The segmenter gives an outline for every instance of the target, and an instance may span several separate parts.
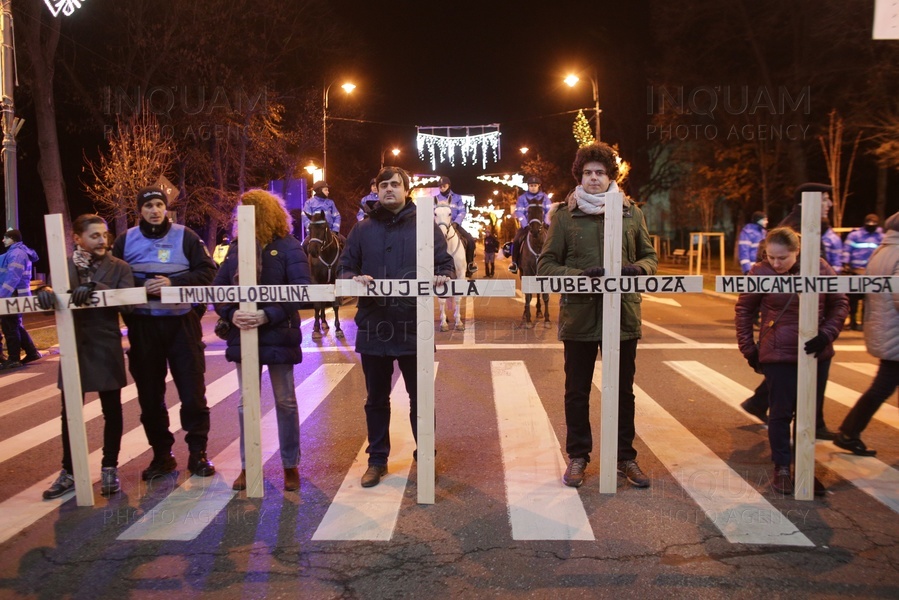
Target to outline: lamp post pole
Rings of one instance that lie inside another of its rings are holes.
[[[327,173],[327,131],[328,109],[329,90],[337,80],[334,80],[324,88],[323,97],[323,156],[322,179],[326,181]],[[354,84],[347,82],[341,86],[347,94],[351,92],[356,88]]]
[[[600,128],[600,110],[598,92],[598,86],[596,70],[594,69],[591,79],[593,94],[593,98],[595,106],[596,122],[596,127],[595,125],[596,132],[595,137],[597,142],[601,141]]]
[[[11,0],[2,0],[2,21],[0,35],[0,79],[0,104],[2,104],[2,151],[5,188],[6,229],[19,229],[17,187],[17,157],[16,134],[21,127],[23,122],[15,117],[13,94],[14,94],[14,61],[12,39],[12,25]]]

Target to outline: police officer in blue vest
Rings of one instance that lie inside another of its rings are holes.
[[[169,428],[169,419],[165,401],[167,368],[171,371],[181,402],[180,417],[189,451],[188,468],[192,475],[207,477],[216,472],[206,453],[210,419],[205,394],[205,360],[200,319],[190,304],[161,304],[160,291],[163,287],[209,285],[216,274],[216,266],[203,242],[193,230],[171,222],[167,216],[167,197],[159,187],[148,187],[138,191],[137,202],[140,222],[115,240],[113,255],[126,261],[133,270],[135,285],[146,287],[148,303],[136,306],[126,320],[130,345],[129,369],[137,388],[143,426],[153,453],[152,463],[142,473],[142,479],[147,480],[173,472],[177,465],[172,449],[175,439]]]

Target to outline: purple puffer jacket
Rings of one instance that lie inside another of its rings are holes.
[[[755,351],[755,341],[753,323],[756,313],[761,310],[761,319],[759,359],[760,363],[798,363],[799,343],[799,299],[792,294],[740,294],[735,310],[735,323],[738,346],[744,357],[749,358]],[[848,312],[848,297],[844,294],[820,294],[819,299],[818,331],[829,338],[830,344],[818,357],[823,360],[834,357],[833,342],[837,339]],[[778,275],[765,259],[753,266],[747,275],[770,276]],[[835,271],[821,258],[819,274],[824,275],[836,275]],[[795,276],[799,275],[799,261],[787,274]],[[789,300],[789,305],[780,318],[778,316]]]

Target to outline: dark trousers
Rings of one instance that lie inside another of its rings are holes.
[[[787,466],[792,463],[792,453],[790,445],[791,433],[791,425],[796,410],[798,389],[798,367],[796,363],[763,363],[761,367],[768,384],[770,402],[768,428],[769,441],[774,465]],[[822,403],[825,391],[831,359],[819,360],[817,366],[817,390],[816,404]]]
[[[850,326],[856,326],[858,323],[857,316],[859,309],[859,304],[864,298],[864,294],[848,294]]]
[[[769,409],[769,387],[767,379],[763,379],[761,383],[758,385],[753,394],[747,401],[752,409],[753,407],[756,412],[767,412]],[[824,429],[826,425],[823,415],[823,410],[824,396],[822,392],[816,399],[816,429]]]
[[[468,231],[464,229],[461,225],[454,223],[455,229],[463,240],[464,244],[466,259],[466,267],[470,264],[474,262],[475,248],[476,243],[474,239]],[[457,278],[461,275],[457,274]]]
[[[513,263],[518,264],[521,258],[521,246],[528,232],[528,227],[520,227],[513,239],[511,253],[511,258]]]
[[[361,362],[366,385],[367,394],[365,410],[369,445],[365,451],[369,454],[368,465],[386,466],[390,450],[389,426],[391,413],[390,400],[390,393],[392,385],[393,363],[397,362],[405,382],[405,387],[410,399],[410,419],[413,435],[417,442],[417,360],[415,355],[393,356],[380,356],[368,354],[360,354]]]
[[[98,392],[104,419],[103,442],[101,467],[117,467],[123,431],[123,415],[121,403],[121,389]],[[73,473],[72,459],[69,434],[67,424],[67,414],[65,406],[65,398],[63,394],[62,399],[62,443],[63,449],[62,466],[69,474]]]
[[[567,435],[566,436],[566,450],[570,458],[584,458],[589,461],[589,455],[592,450],[592,432],[589,417],[589,400],[597,355],[601,348],[601,343],[595,342],[563,341],[564,349],[565,393],[564,400]],[[619,402],[617,460],[628,460],[636,458],[637,453],[633,446],[635,434],[635,397],[633,391],[633,383],[636,370],[635,360],[638,339],[621,341],[620,346],[619,377]]]
[[[858,438],[867,426],[878,409],[891,395],[899,386],[899,361],[881,360],[877,373],[870,386],[857,401],[844,420],[839,428],[842,433],[851,438]]]
[[[21,314],[13,314],[0,317],[0,325],[7,344],[8,360],[20,361],[22,349],[28,355],[35,355],[37,350],[30,336],[23,326]]]
[[[155,456],[165,456],[170,452],[174,442],[174,436],[169,430],[169,419],[165,401],[167,369],[171,371],[181,402],[180,412],[181,426],[186,432],[185,439],[190,451],[205,451],[211,421],[205,395],[205,356],[199,317],[191,311],[181,316],[155,316],[131,315],[127,321],[130,346],[129,355],[129,369],[137,388],[143,427]]]

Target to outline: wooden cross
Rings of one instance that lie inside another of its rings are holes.
[[[238,302],[241,311],[256,312],[258,302],[288,301],[293,302],[331,302],[335,299],[332,285],[257,285],[256,262],[255,206],[238,206],[238,262],[239,286],[175,286],[161,288],[161,299],[162,303],[211,303]],[[262,459],[259,350],[258,345],[258,327],[240,331],[241,341],[241,394],[243,405],[244,439],[247,486],[247,497],[260,498],[264,495]]]
[[[621,277],[623,195],[618,192],[606,193],[603,252],[605,275],[602,279],[579,276],[567,277],[548,277],[540,276],[522,277],[522,293],[603,294],[602,355],[602,383],[600,431],[600,493],[615,494],[617,489],[617,473],[618,403],[620,350],[621,293],[640,292],[681,293],[702,292],[702,276],[659,276]]]
[[[71,306],[70,301],[71,294],[56,292],[55,314],[60,352],[60,362],[74,477],[76,502],[78,506],[94,506],[94,500],[91,475],[89,471],[88,450],[83,412],[83,399],[73,315],[72,311],[106,307],[147,303],[146,292],[143,287],[137,288],[110,290],[96,290],[92,292],[90,306]],[[60,214],[45,215],[45,222],[52,283],[56,290],[71,289],[62,217]],[[20,313],[45,312],[38,306],[36,296],[3,299],[0,303],[0,314],[4,315]]]
[[[375,280],[371,285],[364,285],[349,279],[340,279],[335,282],[335,295],[340,296],[402,296],[415,297],[417,304],[417,434],[418,504],[431,504],[435,503],[435,469],[434,450],[435,446],[434,425],[435,421],[434,398],[434,297],[465,296],[479,297],[486,296],[498,296],[511,297],[515,295],[515,280],[472,280],[456,279],[445,285],[434,286],[434,215],[430,208],[432,200],[429,196],[420,203],[416,214],[417,280]]]

